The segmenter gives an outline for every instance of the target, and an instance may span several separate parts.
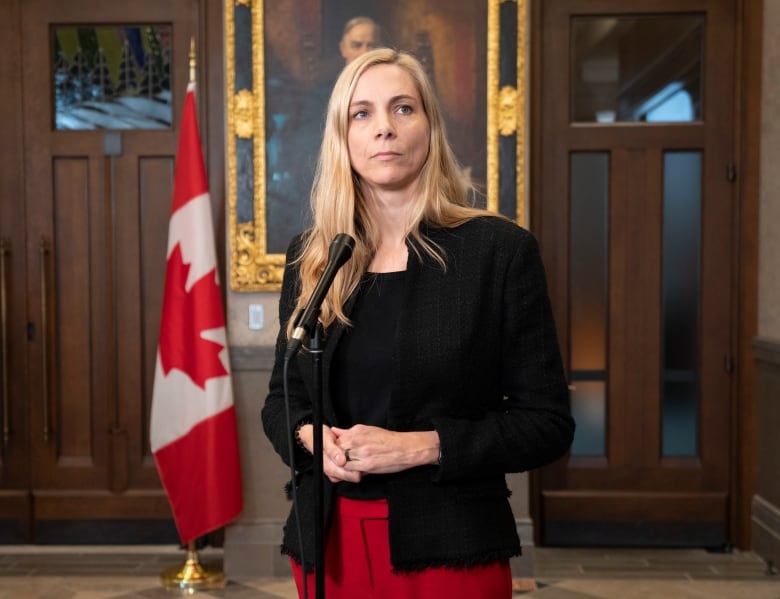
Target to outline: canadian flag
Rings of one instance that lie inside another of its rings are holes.
[[[169,227],[166,274],[151,412],[150,441],[159,474],[169,499],[182,543],[187,543],[230,522],[242,510],[242,491],[236,421],[228,355],[225,322],[218,277],[210,200],[195,106],[195,85],[192,81],[188,87],[183,110],[175,169],[172,207]]]

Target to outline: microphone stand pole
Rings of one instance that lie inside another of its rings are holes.
[[[324,570],[324,515],[323,460],[322,405],[323,401],[322,380],[322,357],[324,350],[324,336],[321,323],[317,322],[314,328],[314,333],[310,339],[310,350],[312,365],[312,376],[313,442],[313,473],[315,485],[314,492],[315,528],[314,532],[315,548],[315,599],[325,599]]]

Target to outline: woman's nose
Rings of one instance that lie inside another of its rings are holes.
[[[376,137],[386,138],[391,136],[395,133],[390,119],[386,116],[380,116],[378,119]]]
[[[380,126],[377,131],[377,137],[382,138],[388,138],[393,137],[394,133],[393,129],[389,126]]]

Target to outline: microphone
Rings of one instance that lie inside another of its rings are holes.
[[[296,324],[285,353],[285,361],[289,359],[298,352],[306,335],[310,334],[318,319],[321,305],[330,287],[337,272],[347,261],[351,256],[356,241],[348,234],[340,233],[334,238],[330,245],[327,264],[309,300],[297,319]]]

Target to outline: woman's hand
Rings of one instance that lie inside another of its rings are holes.
[[[333,483],[344,481],[356,483],[360,482],[362,475],[358,470],[344,468],[347,462],[344,450],[339,446],[337,437],[330,427],[323,425],[323,472],[328,478]],[[309,453],[313,453],[313,425],[307,424],[300,428],[299,435],[302,442]]]
[[[330,430],[333,442],[342,454],[343,462],[339,460],[340,470],[352,473],[375,474],[392,473],[423,465],[437,464],[439,453],[439,437],[437,431],[405,432],[396,432],[374,426],[356,425],[348,429],[333,427]]]

